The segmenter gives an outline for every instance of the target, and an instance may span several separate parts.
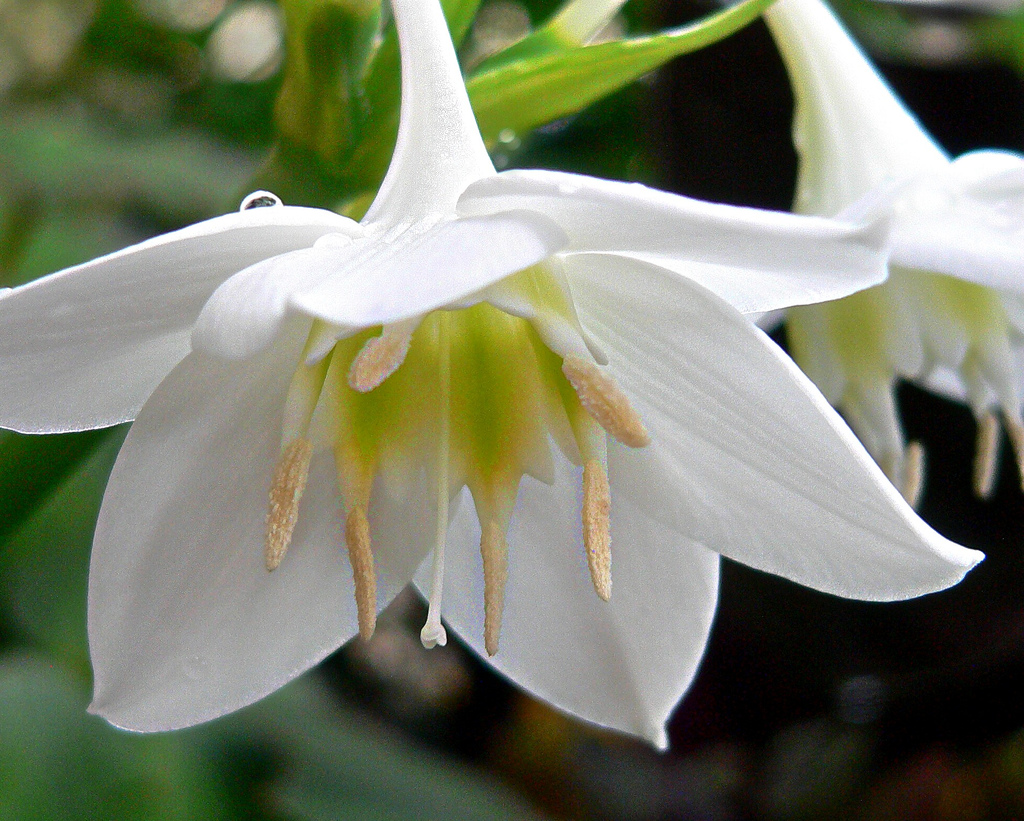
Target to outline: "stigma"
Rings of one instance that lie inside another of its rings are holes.
[[[527,476],[549,484],[553,483],[553,449],[582,468],[580,523],[585,556],[595,593],[606,602],[612,597],[611,491],[608,474],[608,439],[633,448],[646,447],[651,438],[639,414],[605,368],[605,359],[581,325],[561,273],[549,261],[514,275],[470,302],[324,342],[333,331],[316,320],[285,401],[281,452],[270,487],[264,564],[270,572],[282,564],[292,537],[315,450],[332,451],[345,513],[344,540],[352,571],[360,636],[371,638],[377,613],[373,502],[377,479],[420,473],[433,484],[436,521],[428,615],[420,638],[426,647],[446,643],[446,633],[441,623],[445,544],[450,503],[465,486],[470,491],[480,525],[480,552],[484,591],[484,648],[490,656],[498,652],[506,585],[516,558],[506,539],[521,482]]]

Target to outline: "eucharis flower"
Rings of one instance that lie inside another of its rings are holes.
[[[862,441],[909,500],[916,501],[923,481],[922,452],[917,442],[907,448],[893,397],[896,377],[912,379],[968,402],[979,421],[974,483],[978,495],[988,496],[993,488],[1000,435],[999,413],[1024,471],[1024,430],[1020,376],[1013,352],[1023,328],[1019,297],[1024,286],[1024,157],[1004,152],[978,151],[951,160],[894,95],[825,5],[817,0],[780,0],[765,15],[791,75],[796,99],[794,139],[801,159],[795,209],[806,214],[833,215],[870,193],[892,218],[893,238],[889,277],[884,284],[836,301],[791,310],[787,322],[794,357],[832,403],[841,408]]]
[[[89,636],[95,675],[94,710],[119,726],[142,730],[173,729],[206,720],[255,701],[318,662],[357,632],[372,634],[377,610],[414,577],[430,601],[423,643],[445,642],[444,620],[500,671],[566,712],[665,744],[664,721],[696,671],[716,606],[719,553],[838,595],[883,600],[915,596],[954,584],[981,557],[935,534],[913,514],[810,382],[742,313],[846,294],[882,277],[884,229],[696,202],[635,185],[542,171],[495,173],[476,128],[443,17],[435,0],[392,0],[402,54],[401,126],[392,164],[373,206],[360,224],[323,211],[286,207],[262,192],[247,199],[240,213],[210,220],[22,287],[2,299],[0,419],[19,430],[67,430],[130,420],[142,406],[112,473],[96,530],[89,593]]]

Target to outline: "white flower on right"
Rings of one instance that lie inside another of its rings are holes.
[[[930,137],[889,88],[826,6],[818,0],[780,0],[764,15],[791,75],[796,103],[794,138],[800,161],[795,210],[805,214],[834,215],[874,191],[876,207],[886,208],[893,220],[893,238],[889,278],[884,284],[839,300],[790,310],[786,322],[794,358],[833,404],[840,408],[871,454],[910,502],[917,502],[923,483],[923,451],[916,442],[907,447],[893,397],[897,377],[912,379],[932,389],[968,401],[979,423],[974,483],[977,494],[988,497],[994,486],[1000,437],[999,412],[1015,450],[1019,467],[1024,465],[1024,425],[1020,378],[1013,351],[1024,317],[1018,301],[1024,286],[1024,158],[1007,152],[978,150],[953,160]]]

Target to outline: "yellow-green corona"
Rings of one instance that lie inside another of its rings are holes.
[[[506,534],[524,474],[551,485],[554,480],[552,441],[570,462],[584,466],[582,520],[584,546],[595,591],[606,602],[611,597],[610,496],[607,474],[607,434],[631,448],[649,444],[647,430],[623,393],[601,369],[587,345],[564,279],[554,276],[554,261],[520,271],[493,288],[491,298],[509,311],[481,301],[469,307],[435,311],[425,316],[364,331],[337,342],[337,332],[321,320],[315,322],[287,396],[281,457],[272,483],[266,544],[266,566],[271,571],[280,565],[298,519],[298,510],[315,445],[332,449],[346,514],[345,537],[354,574],[360,633],[366,639],[373,634],[377,607],[369,511],[374,490],[404,497],[411,473],[423,471],[437,490],[438,540],[435,546],[435,585],[422,635],[425,644],[445,643],[440,598],[448,507],[464,485],[470,489],[480,523],[485,599],[485,646],[489,655],[497,652],[508,560]]]

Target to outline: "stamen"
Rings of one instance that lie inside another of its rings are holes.
[[[605,601],[610,601],[611,589],[610,501],[610,493],[608,479],[599,460],[593,459],[585,463],[583,478],[583,511],[582,515],[584,544],[593,585],[599,597]]]
[[[924,449],[920,442],[913,441],[908,444],[904,455],[903,478],[901,492],[904,498],[911,507],[916,509],[919,504],[924,485],[925,468],[924,463]]]
[[[1018,414],[1012,416],[1007,414],[1004,418],[1004,423],[1012,446],[1015,454],[1021,479],[1022,490],[1024,487],[1024,424]]]
[[[570,353],[563,361],[562,371],[576,392],[581,403],[591,416],[613,437],[629,447],[645,447],[650,441],[648,431],[625,395],[610,377],[605,374],[594,364]]]
[[[995,414],[990,411],[986,411],[977,418],[977,434],[973,476],[973,484],[976,495],[982,499],[989,499],[994,489],[1000,440],[1000,429],[999,422]]]
[[[348,511],[345,528],[346,544],[353,573],[360,636],[366,640],[372,637],[375,628],[376,616],[376,581],[366,508],[362,506],[354,506]]]
[[[312,452],[312,444],[306,438],[298,438],[287,447],[277,464],[270,491],[265,544],[265,564],[268,571],[272,571],[279,566],[288,549],[298,517],[298,507],[307,481]]]
[[[369,338],[351,363],[347,382],[353,390],[365,393],[371,391],[382,383],[402,365],[408,352],[412,336],[419,321],[415,322],[404,322],[385,325],[380,336]]]
[[[497,654],[507,576],[507,544],[504,532],[493,518],[482,525],[481,548],[484,577],[485,623],[484,628],[485,648],[488,656]]]

